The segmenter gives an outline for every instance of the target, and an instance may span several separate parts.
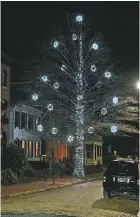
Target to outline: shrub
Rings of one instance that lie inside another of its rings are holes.
[[[17,184],[19,181],[18,176],[10,169],[4,169],[6,170],[2,170],[1,173],[1,184],[4,185],[8,185]]]
[[[2,159],[2,169],[6,169],[10,168],[14,173],[18,175],[19,178],[23,178],[22,177],[26,175],[24,174],[28,174],[32,171],[33,174],[33,170],[32,170],[25,153],[23,149],[20,147],[14,144],[10,144],[7,148],[4,149],[4,151]]]
[[[46,163],[48,162],[36,161],[30,161],[29,163],[33,169],[38,170],[43,170],[47,168],[48,167],[50,166]]]

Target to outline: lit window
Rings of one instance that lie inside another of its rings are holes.
[[[25,142],[26,141],[22,140],[21,145],[22,149],[25,149]]]
[[[32,141],[29,141],[28,144],[28,156],[31,157],[33,156],[33,145]]]
[[[35,144],[35,157],[39,157],[39,143],[37,141]]]

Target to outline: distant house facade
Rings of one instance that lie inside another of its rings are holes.
[[[29,106],[20,104],[18,104],[10,108],[9,128],[9,143],[12,143],[16,141],[16,140],[20,141],[21,148],[24,149],[29,161],[40,161],[40,157],[42,153],[42,147],[41,136],[39,132],[37,130],[37,126],[40,122],[41,118],[41,112],[38,110]]]
[[[11,66],[12,60],[6,55],[2,53],[1,56],[1,132],[2,130],[1,135],[2,139],[1,143],[6,143],[1,145],[6,145],[8,144],[9,130],[8,123],[9,115],[10,97],[10,82]]]
[[[86,137],[85,148],[85,166],[98,165],[98,164],[102,165],[102,137],[98,135],[94,135],[94,136],[87,138]]]
[[[102,137],[98,135],[95,135],[91,137],[85,139],[84,158],[84,165],[87,171],[89,171],[89,173],[93,171],[92,168],[97,165],[99,164],[102,165]],[[75,153],[74,155],[74,153],[75,147],[68,144],[65,144],[60,141],[50,142],[48,141],[46,144],[46,152],[45,154],[47,159],[51,156],[52,150],[56,160],[61,160],[62,162],[64,158],[69,158],[74,160]]]

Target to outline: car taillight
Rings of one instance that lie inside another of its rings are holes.
[[[106,177],[103,177],[103,182],[106,182]]]

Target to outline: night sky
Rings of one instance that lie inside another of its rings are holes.
[[[2,9],[1,21],[2,25],[2,52],[4,52],[19,63],[26,57],[29,50],[32,44],[34,44],[36,40],[42,39],[44,36],[49,37],[52,35],[55,29],[66,23],[66,12],[72,13],[75,12],[83,13],[87,21],[89,21],[91,27],[94,31],[103,33],[105,41],[112,50],[117,60],[121,60],[122,62],[126,62],[126,66],[128,63],[128,68],[138,66],[139,60],[139,2],[71,2],[2,2]],[[124,140],[120,140],[119,144],[116,139],[118,145],[122,145],[125,143],[126,145],[131,143],[129,137]]]
[[[8,54],[13,59],[18,61],[21,59],[25,58],[28,51],[31,45],[37,40],[42,38],[46,35],[51,35],[52,30],[56,27],[58,28],[62,24],[66,22],[66,12],[80,12],[84,13],[85,17],[89,21],[91,28],[98,32],[103,32],[106,42],[113,51],[117,59],[124,60],[128,60],[129,65],[138,65],[139,45],[139,2],[49,2],[2,2],[2,51]]]

